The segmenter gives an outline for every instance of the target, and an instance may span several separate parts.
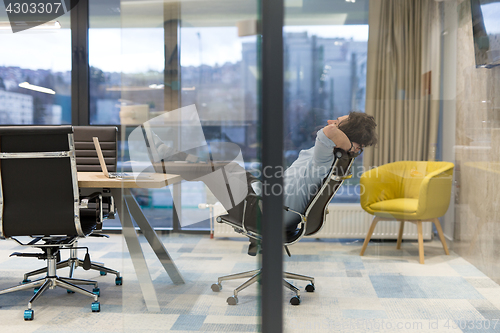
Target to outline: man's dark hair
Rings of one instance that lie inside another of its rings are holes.
[[[352,111],[354,112],[350,112],[348,118],[340,123],[338,127],[341,131],[345,133],[351,142],[357,143],[365,147],[375,145],[378,141],[377,135],[375,130],[377,125],[373,116],[371,116],[363,112],[356,112]]]

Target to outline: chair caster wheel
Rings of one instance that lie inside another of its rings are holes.
[[[103,271],[100,271],[100,275],[103,276],[107,275],[107,272]]]
[[[123,278],[121,277],[116,277],[115,280],[115,285],[122,285],[123,281]]]
[[[34,310],[29,309],[24,311],[24,320],[26,321],[30,321],[34,319]]]
[[[290,299],[290,304],[295,305],[300,305],[301,301],[299,297],[297,296],[295,296]]]
[[[67,293],[70,294],[74,294],[75,292],[71,290],[67,289]]]
[[[92,292],[99,297],[100,297],[100,288],[98,287],[94,288],[93,288]]]
[[[230,305],[236,305],[238,302],[238,300],[237,296],[231,296],[227,298],[227,303]]]
[[[21,283],[21,284],[25,284],[31,282],[31,280],[29,279],[24,279]]]
[[[222,285],[219,283],[215,283],[217,284],[213,284],[212,283],[211,288],[213,292],[218,292],[222,290]]]
[[[100,303],[98,302],[93,302],[91,305],[92,312],[100,312]]]
[[[305,287],[305,290],[308,292],[313,292],[315,291],[315,287],[314,284],[311,283],[309,284]]]

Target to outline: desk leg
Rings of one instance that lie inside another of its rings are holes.
[[[111,189],[111,192],[115,200],[117,210],[122,226],[122,231],[127,244],[132,261],[141,289],[148,311],[159,312],[160,308],[156,294],[142,249],[140,245],[136,231],[126,205],[122,205],[124,202],[121,194],[122,189]]]
[[[140,207],[130,191],[130,189],[124,189],[125,197],[126,202],[131,214],[143,233],[158,258],[174,284],[184,284],[185,282],[171,257],[156,233],[145,217]]]

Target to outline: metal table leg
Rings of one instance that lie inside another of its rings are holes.
[[[185,282],[171,257],[151,225],[150,225],[133,195],[131,194],[130,189],[124,189],[125,199],[126,203],[131,214],[137,224],[140,228],[150,245],[166,271],[174,284],[184,284]]]
[[[117,210],[122,226],[122,230],[132,261],[141,289],[148,311],[159,312],[160,308],[156,294],[142,249],[140,245],[136,231],[133,225],[132,220],[126,205],[121,205],[124,203],[122,195],[122,189],[117,188],[115,189],[111,189],[111,193],[115,200]]]

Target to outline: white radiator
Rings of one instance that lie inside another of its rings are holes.
[[[365,212],[358,203],[354,204],[330,204],[326,222],[323,228],[317,234],[307,237],[316,238],[348,238],[361,239],[365,238],[372,220],[373,216]],[[400,223],[396,221],[381,221],[377,223],[372,239],[397,239]],[[214,222],[214,237],[246,237],[235,232],[232,227],[228,226],[227,224]],[[403,239],[418,239],[417,228],[415,224],[406,221],[404,228]],[[432,238],[432,222],[427,222],[423,224],[423,236],[426,241]]]

